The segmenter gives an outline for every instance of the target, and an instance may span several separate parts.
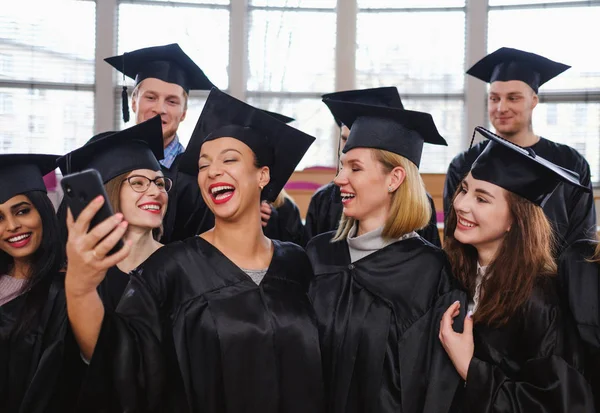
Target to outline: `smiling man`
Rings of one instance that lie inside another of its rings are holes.
[[[164,229],[161,241],[165,243],[186,238],[195,235],[198,230],[206,230],[209,212],[199,192],[195,178],[179,172],[178,161],[184,149],[178,138],[177,131],[180,124],[186,118],[189,90],[209,90],[213,87],[212,83],[194,61],[176,43],[140,49],[117,56],[107,58],[104,60],[124,75],[135,80],[135,87],[132,94],[132,110],[135,115],[135,122],[138,124],[157,115],[161,116],[163,133],[164,159],[160,161],[164,174],[173,181],[173,187],[170,193],[167,214],[164,219]],[[128,111],[127,96],[124,92],[123,101],[124,121],[128,120]]]
[[[537,154],[564,168],[578,172],[582,185],[591,188],[589,163],[576,150],[566,145],[556,143],[535,134],[532,125],[532,114],[539,101],[537,88],[571,67],[538,55],[511,48],[501,48],[486,56],[470,68],[466,73],[490,84],[488,95],[488,114],[490,121],[498,135],[522,147],[530,148]],[[595,239],[596,217],[593,195],[574,187],[569,187],[561,184],[543,206],[544,211],[554,228],[558,248],[557,253],[576,240],[586,238]],[[449,166],[444,187],[444,209],[446,216],[457,188],[477,157],[481,154],[489,142],[487,139],[455,157]],[[514,179],[519,179],[519,175],[515,175]],[[507,175],[513,171],[506,171]]]

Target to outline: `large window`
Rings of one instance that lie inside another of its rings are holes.
[[[61,154],[71,150],[83,143],[92,136],[94,124],[95,40],[95,1],[61,0],[61,9],[69,10],[68,14],[57,15],[55,3],[30,0],[4,3],[0,17],[0,152],[41,152]]]
[[[293,117],[297,120],[292,125],[316,137],[317,141],[311,147],[298,168],[315,165],[333,165],[336,158],[334,140],[335,135],[333,121],[326,106],[320,101],[320,95],[334,90],[335,80],[336,2],[332,0],[249,0],[248,64],[249,70],[247,81],[247,99],[249,103],[258,107]]]
[[[595,39],[600,39],[600,4],[596,2],[569,2],[543,1],[490,0],[490,8],[488,18],[488,53],[502,47],[512,47],[540,54],[549,58],[573,66],[565,72],[541,86],[539,92],[542,103],[534,109],[533,126],[535,132],[551,140],[566,144],[578,150],[589,162],[592,173],[592,179],[597,183],[600,179],[600,81],[600,54],[593,52]]]
[[[158,1],[154,4],[144,1],[129,0],[120,2],[118,9],[118,54],[141,48],[172,43],[178,43],[181,47],[198,65],[219,89],[227,90],[229,81],[228,73],[229,61],[229,0],[198,0],[182,2],[170,2]],[[189,140],[208,94],[206,91],[191,91],[186,118],[181,124],[177,134],[185,146]],[[115,89],[116,114],[120,128],[132,126],[134,121],[133,112],[129,124],[125,125],[121,117],[121,87],[123,83],[122,75],[115,70]],[[134,83],[130,78],[125,80],[130,92]]]
[[[442,1],[438,0],[417,1],[413,0],[358,0],[356,71],[356,88],[365,88],[383,86],[397,86],[405,108],[431,113],[438,129],[448,142],[448,147],[425,146],[420,171],[432,173],[444,173],[453,156],[460,150],[464,131],[464,71],[465,49],[465,0]]]

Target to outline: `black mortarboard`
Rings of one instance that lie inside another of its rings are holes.
[[[156,78],[163,81],[180,85],[188,94],[190,90],[209,90],[213,87],[212,83],[192,59],[182,50],[177,43],[165,45],[143,48],[117,56],[110,57],[103,59],[124,75],[135,80],[136,87],[143,80],[147,78]],[[123,86],[123,115],[126,123],[130,117],[124,108],[128,108],[126,86]]]
[[[279,121],[287,124],[293,122],[295,119],[281,114],[279,113],[269,111],[262,109],[263,112],[279,120]]]
[[[56,161],[59,155],[31,154],[0,154],[0,204],[5,202],[14,196],[31,191],[42,191],[47,192],[43,179],[44,176],[56,169]]]
[[[403,109],[403,105],[400,96],[396,87],[391,86],[389,87],[383,87],[343,91],[325,94],[321,96],[323,100],[328,99],[346,102],[350,102]],[[341,127],[342,122],[337,118],[333,112],[332,113],[337,124]]]
[[[486,56],[473,65],[466,73],[486,82],[518,80],[527,84],[537,93],[539,87],[551,79],[570,68],[571,66],[556,62],[536,54],[515,49],[503,47]]]
[[[197,176],[198,172],[198,164],[201,146],[204,142],[222,137],[231,137],[239,140],[252,149],[260,165],[270,167],[270,182],[263,190],[261,198],[270,202],[274,201],[310,146],[316,138],[289,126],[263,111],[236,99],[214,87],[209,95],[193,132],[189,143],[179,162],[179,170],[190,175]]]
[[[578,187],[589,193],[589,188],[581,185],[577,173],[559,166],[539,156],[530,148],[524,148],[504,139],[484,128],[477,126],[474,131],[491,140],[483,151],[474,162],[471,168],[471,174],[476,179],[492,183],[531,201],[539,206],[543,206],[547,200],[561,182]]]
[[[401,155],[419,166],[424,142],[432,144],[448,146],[446,142],[437,129],[431,115],[427,113],[380,106],[376,106],[357,103],[335,101],[328,99],[324,101],[336,118],[351,129],[350,134],[343,150],[344,154],[354,148],[360,147],[381,149]]]
[[[92,168],[100,172],[104,183],[122,174],[137,169],[148,169],[156,171],[161,169],[158,160],[163,159],[162,124],[160,114],[146,121],[118,132],[104,132],[93,137],[83,146],[69,153],[58,159],[58,165],[64,175]]]

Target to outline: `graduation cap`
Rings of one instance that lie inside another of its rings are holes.
[[[58,159],[58,165],[64,176],[87,169],[95,169],[101,174],[104,184],[122,174],[138,169],[149,169],[155,171],[161,170],[158,160],[163,159],[164,155],[163,151],[162,126],[160,114],[148,120],[119,132],[104,132],[93,137],[83,146]]]
[[[325,94],[321,96],[323,100],[328,99],[346,102],[350,102],[404,109],[403,105],[397,89],[396,87],[391,86],[389,87],[382,87],[365,89],[351,90]],[[341,127],[342,123],[332,111],[335,120],[339,127]]]
[[[0,203],[4,203],[11,198],[17,195],[32,191],[39,191],[48,192],[42,177],[56,169],[56,161],[59,155],[33,154],[0,154]]]
[[[486,56],[473,65],[466,73],[486,82],[519,80],[527,84],[537,93],[540,86],[570,68],[571,66],[556,62],[536,54],[515,49],[503,47]]]
[[[187,54],[186,55],[177,43],[165,45],[143,48],[117,56],[110,57],[103,59],[125,76],[134,79],[136,86],[146,78],[156,78],[163,81],[180,85],[187,94],[191,90],[209,90],[214,86],[204,73]],[[123,115],[124,122],[128,122],[129,116],[127,97],[127,88],[124,84],[122,93]]]
[[[263,112],[279,120],[279,121],[287,124],[293,122],[295,119],[278,113],[269,111],[262,109]]]
[[[324,102],[336,118],[351,129],[350,134],[343,150],[344,154],[354,148],[360,147],[381,149],[401,155],[414,163],[418,167],[420,163],[424,142],[432,144],[448,146],[446,142],[437,129],[431,115],[427,113],[387,107],[347,102],[343,102],[326,99]]]
[[[491,141],[474,162],[471,168],[471,174],[476,179],[492,183],[531,201],[542,207],[561,182],[578,187],[589,193],[590,189],[580,184],[579,175],[575,172],[561,167],[536,154],[531,148],[524,148],[504,139],[488,130],[478,126],[473,130]]]
[[[270,181],[262,191],[261,198],[270,202],[274,201],[282,189],[315,138],[301,131],[289,126],[262,110],[251,106],[230,96],[214,87],[210,93],[199,118],[185,152],[180,156],[179,167],[180,171],[196,177],[198,173],[198,164],[201,147],[204,142],[222,137],[231,137],[239,140],[248,146],[254,153],[260,165],[270,167]]]

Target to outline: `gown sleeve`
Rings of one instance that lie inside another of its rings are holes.
[[[170,391],[179,392],[176,382],[167,381],[169,366],[176,369],[177,363],[169,359],[168,350],[170,343],[170,334],[169,319],[165,310],[165,300],[167,288],[166,281],[153,286],[146,281],[150,277],[161,281],[167,278],[162,274],[148,274],[163,271],[138,269],[132,273],[131,278],[116,312],[112,314],[106,311],[97,345],[87,371],[87,379],[80,398],[79,411],[144,412],[175,411],[173,406],[164,406],[165,400],[173,400]],[[184,395],[181,400],[186,400]]]
[[[596,239],[596,214],[592,183],[590,178],[591,174],[589,165],[585,159],[581,159],[576,171],[580,174],[580,181],[583,186],[587,186],[590,190],[589,194],[580,189],[573,190],[571,199],[565,201],[570,202],[570,209],[569,226],[565,238],[565,246],[570,245],[580,239]]]
[[[492,364],[474,357],[470,363],[465,388],[465,400],[468,412],[489,413],[493,412],[530,413],[545,413],[554,412],[575,413],[582,412],[591,413],[595,412],[591,388],[581,373],[564,359],[563,348],[564,342],[561,309],[556,305],[549,305],[541,299],[534,296],[523,311],[522,337],[520,341],[524,360],[503,360],[507,363],[520,363],[517,373],[507,375],[505,366]]]

